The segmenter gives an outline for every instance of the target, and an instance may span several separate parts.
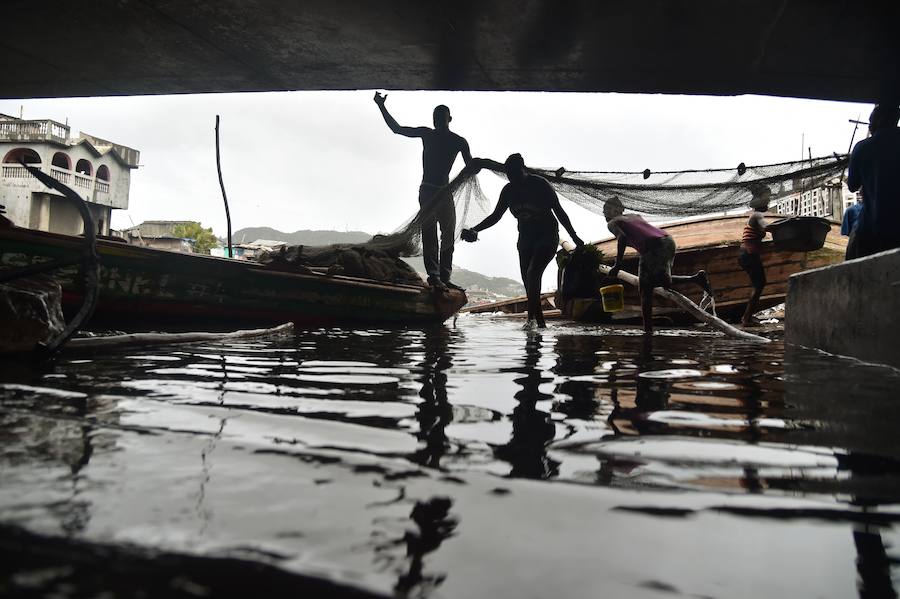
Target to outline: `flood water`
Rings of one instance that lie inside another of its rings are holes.
[[[293,575],[310,575],[376,594],[418,597],[894,597],[900,570],[900,456],[898,371],[773,342],[764,346],[725,338],[704,328],[664,329],[648,341],[637,330],[555,323],[541,333],[522,331],[520,320],[472,315],[429,329],[320,329],[269,340],[118,351],[111,355],[69,355],[42,367],[7,362],[0,369],[0,545],[6,558],[19,555],[12,540],[27,535],[29,548],[65,541],[60,551],[83,555],[102,547],[104,557],[122,550],[153,571],[155,552],[264,564]],[[117,583],[86,578],[73,557],[46,561],[45,557],[23,558],[0,569],[0,594],[83,596]],[[217,590],[184,573],[156,595],[208,596]]]

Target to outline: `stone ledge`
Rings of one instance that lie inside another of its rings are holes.
[[[785,341],[863,360],[900,367],[900,265],[900,248],[870,256],[792,275],[789,280],[786,304]]]

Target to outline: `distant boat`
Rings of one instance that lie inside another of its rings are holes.
[[[302,274],[272,270],[257,263],[156,249],[98,239],[97,248],[100,259],[100,292],[97,307],[87,328],[108,327],[129,330],[227,330],[239,325],[266,325],[293,322],[299,326],[381,323],[412,324],[441,323],[467,302],[464,292],[454,290],[438,294],[425,285],[402,284],[313,272]],[[76,257],[84,244],[83,238],[10,226],[0,228],[0,269],[8,269],[50,260]],[[70,313],[80,306],[82,293],[75,280],[78,267],[72,266],[51,273],[63,286],[63,312]]]
[[[743,312],[752,290],[748,277],[738,264],[741,234],[748,214],[697,218],[659,226],[675,239],[677,251],[673,266],[673,274],[691,274],[701,269],[707,271],[714,292],[717,314],[728,319],[738,318]],[[788,279],[791,274],[843,261],[848,238],[839,235],[840,224],[832,223],[822,248],[811,251],[787,251],[776,249],[770,237],[763,242],[762,258],[768,282],[759,303],[759,311],[785,302]],[[501,302],[464,309],[470,312],[489,312],[500,311],[512,313],[526,310],[525,296]],[[616,320],[640,316],[640,305],[637,289],[625,285],[625,311],[616,314]],[[658,298],[654,301],[654,314],[665,315],[678,319],[687,315],[676,306]],[[627,248],[621,269],[634,274],[638,273],[638,257],[635,250]],[[604,252],[604,263],[611,264],[616,256],[616,239],[595,243]],[[695,285],[674,285],[676,289],[698,303],[702,294]],[[564,308],[559,297],[544,293],[543,303],[553,316],[556,308]],[[597,314],[597,310],[582,311],[588,319]],[[778,216],[766,217],[770,223],[779,220]],[[562,316],[570,315],[567,310],[562,310]]]

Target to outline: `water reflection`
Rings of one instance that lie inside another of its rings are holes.
[[[438,549],[444,541],[452,536],[458,524],[457,518],[449,514],[453,501],[446,497],[434,497],[429,500],[416,502],[410,514],[410,519],[415,523],[417,530],[407,531],[404,537],[409,568],[398,577],[395,591],[402,597],[408,596],[415,591],[415,596],[426,597],[446,579],[446,573],[424,573],[424,559],[426,555]]]
[[[512,411],[510,418],[512,425],[512,434],[509,442],[495,449],[495,456],[513,465],[509,475],[515,477],[542,479],[550,478],[557,475],[559,463],[547,456],[547,448],[555,436],[555,426],[549,412],[538,409],[538,402],[553,400],[553,395],[540,391],[541,384],[552,381],[552,377],[546,376],[539,367],[544,337],[538,333],[531,333],[525,337],[523,367],[508,369],[508,371],[522,374],[513,381],[523,388],[513,395],[518,404]]]
[[[47,512],[65,535],[75,535],[84,531],[91,523],[93,507],[89,494],[91,484],[88,468],[94,455],[114,451],[118,436],[109,429],[118,424],[112,401],[108,398],[23,384],[8,384],[0,399],[0,468],[4,489],[19,500],[14,506],[15,512],[28,516],[42,504],[28,494],[16,496],[17,484],[46,485]]]
[[[617,434],[628,434],[647,435],[664,433],[668,427],[667,423],[650,420],[648,417],[651,413],[668,408],[672,380],[665,376],[646,376],[655,372],[653,350],[653,337],[646,336],[640,340],[640,351],[626,367],[627,376],[625,384],[634,384],[633,395],[619,384],[620,373],[614,369],[610,374],[610,400],[614,407],[609,417],[610,425]]]
[[[220,549],[225,541],[255,555],[310,555],[310,564],[335,560],[358,567],[360,545],[390,556],[388,591],[416,597],[445,591],[454,574],[444,566],[457,547],[452,535],[490,535],[487,517],[472,519],[472,505],[500,511],[526,493],[558,493],[558,497],[619,495],[618,504],[632,507],[651,494],[661,503],[645,514],[702,514],[705,507],[668,505],[700,496],[720,514],[782,528],[836,532],[843,544],[840,564],[853,575],[854,561],[860,597],[893,596],[892,567],[896,572],[897,504],[900,500],[900,438],[896,434],[898,373],[776,344],[762,348],[709,336],[634,336],[614,331],[559,326],[530,334],[499,320],[423,329],[326,329],[301,332],[298,337],[257,343],[187,346],[59,362],[33,371],[5,369],[0,385],[0,519],[76,537],[127,529],[131,541]],[[704,536],[715,531],[684,516],[682,530]],[[520,483],[516,478],[548,481]]]
[[[872,522],[864,522],[853,525],[853,541],[857,552],[856,567],[858,575],[857,587],[860,599],[873,599],[878,598],[895,599],[897,594],[893,586],[891,574],[891,567],[893,559],[888,555],[882,535],[885,526]],[[866,508],[862,511],[869,515],[870,509]]]
[[[422,385],[418,395],[422,400],[418,407],[416,418],[419,428],[417,438],[424,444],[415,454],[413,459],[418,463],[433,468],[439,468],[441,459],[451,446],[446,433],[446,427],[453,421],[453,408],[448,400],[447,389],[447,372],[452,366],[452,348],[450,331],[443,325],[424,330],[423,349],[423,358],[420,368],[419,379]]]

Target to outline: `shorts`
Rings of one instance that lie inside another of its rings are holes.
[[[668,287],[671,283],[671,272],[676,250],[676,246],[672,237],[668,235],[648,243],[649,248],[640,254],[639,271],[639,281],[642,288],[647,286],[654,287]]]
[[[738,263],[741,267],[748,275],[751,281],[752,286],[756,289],[762,289],[766,284],[766,277],[760,254],[749,252],[742,248],[738,259]]]

